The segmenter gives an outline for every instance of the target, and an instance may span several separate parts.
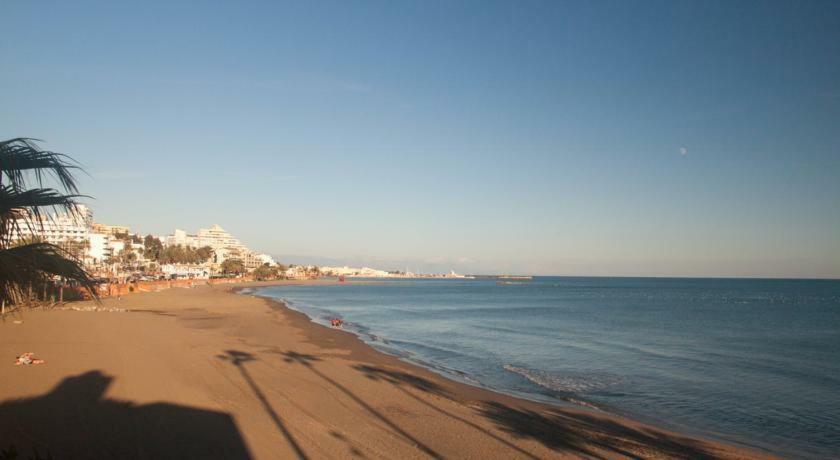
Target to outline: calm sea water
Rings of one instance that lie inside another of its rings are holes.
[[[281,299],[323,324],[331,317],[343,317],[351,330],[376,347],[468,382],[541,401],[587,405],[680,429],[800,457],[840,457],[840,281],[541,277],[531,281],[500,283],[494,280],[412,280],[326,286],[291,286],[260,288],[257,293]]]

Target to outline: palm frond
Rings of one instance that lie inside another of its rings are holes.
[[[21,227],[29,227],[31,236],[38,238],[38,225],[43,234],[44,221],[43,210],[51,208],[63,208],[70,216],[79,217],[76,200],[79,196],[74,171],[80,170],[79,164],[65,155],[40,149],[33,138],[16,138],[0,142],[0,296],[4,302],[20,298],[24,286],[30,287],[34,284],[45,284],[55,277],[76,281],[96,298],[92,280],[80,262],[62,248],[48,243],[27,241]],[[50,177],[58,186],[58,190],[44,185]]]
[[[56,276],[76,281],[90,293],[92,297],[98,298],[93,280],[83,267],[81,263],[66,251],[56,245],[40,242],[0,250],[0,295],[6,300],[13,300],[14,291],[34,281],[46,281]]]
[[[5,178],[11,186],[17,189],[25,188],[26,172],[32,173],[36,180],[39,187],[43,186],[45,177],[49,174],[60,183],[62,187],[70,193],[79,193],[73,171],[81,168],[79,164],[66,155],[40,149],[36,143],[37,139],[25,138],[15,138],[0,142],[0,185],[2,185]]]
[[[76,217],[76,199],[84,195],[64,195],[53,189],[38,188],[27,190],[18,190],[10,186],[0,186],[0,247],[7,247],[15,238],[24,235],[23,229],[27,229],[31,235],[43,230],[45,219],[43,208],[62,208],[69,212],[72,216]],[[47,213],[46,219],[53,219]]]
[[[0,214],[5,214],[17,210],[27,210],[35,214],[35,208],[46,207],[73,207],[76,203],[76,198],[85,197],[77,194],[69,195],[61,194],[57,190],[48,188],[40,188],[25,190],[17,190],[9,186],[0,186]]]

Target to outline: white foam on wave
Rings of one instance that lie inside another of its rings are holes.
[[[620,382],[620,378],[607,376],[600,376],[594,377],[578,375],[565,375],[539,370],[532,369],[506,364],[502,367],[508,371],[520,375],[533,383],[550,390],[562,393],[583,394],[603,389],[616,384]]]
[[[585,401],[575,398],[568,398],[567,400],[572,403],[575,404],[593,409],[600,411],[602,411],[602,409],[594,404],[589,402]]]

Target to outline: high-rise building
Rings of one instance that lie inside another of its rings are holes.
[[[270,256],[252,251],[239,240],[215,223],[212,227],[199,229],[196,235],[187,234],[184,230],[176,229],[173,234],[166,237],[165,241],[167,245],[179,245],[197,248],[208,246],[214,250],[214,262],[219,264],[228,259],[238,259],[242,261],[246,268],[252,269],[265,263],[274,264],[273,260]]]
[[[67,241],[80,241],[87,240],[93,223],[92,212],[86,205],[76,205],[66,212],[34,216],[30,215],[28,219],[21,218],[16,219],[12,234],[12,240],[27,240],[36,238],[46,242],[58,245]]]

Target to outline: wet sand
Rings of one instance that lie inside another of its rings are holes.
[[[350,333],[315,325],[304,315],[268,299],[234,293],[234,286],[204,286],[135,294],[124,298],[103,300],[101,309],[126,309],[122,312],[35,310],[5,317],[0,329],[0,403],[0,450],[14,446],[22,458],[49,452],[56,458],[575,458],[643,457],[648,458],[759,458],[766,454],[667,431],[615,416],[582,409],[553,407],[455,382],[372,349]],[[13,366],[14,357],[24,352],[34,352],[45,365]],[[82,308],[96,306],[90,302],[75,304]]]

